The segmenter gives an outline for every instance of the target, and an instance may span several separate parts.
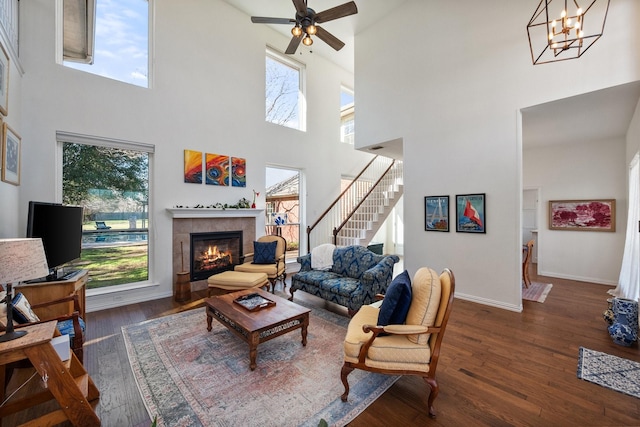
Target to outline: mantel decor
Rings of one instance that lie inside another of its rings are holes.
[[[527,30],[532,60],[534,65],[578,58],[588,50],[603,34],[610,0],[541,0],[531,19],[527,25]]]
[[[549,200],[549,229],[554,230],[600,231],[615,232],[615,199],[589,199],[585,200]]]

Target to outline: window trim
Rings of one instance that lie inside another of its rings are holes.
[[[298,97],[299,101],[298,110],[298,116],[299,126],[296,128],[283,125],[283,127],[306,132],[307,128],[307,113],[306,90],[306,64],[291,58],[285,54],[268,45],[267,44],[265,52],[265,59],[268,57],[275,61],[279,62],[294,69],[298,70],[299,80],[299,92]],[[266,81],[264,93],[266,97]],[[264,75],[266,76],[266,67],[265,65]],[[269,121],[266,123],[278,124]]]

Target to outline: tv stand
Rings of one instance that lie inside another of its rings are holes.
[[[32,283],[23,283],[14,287],[16,293],[21,291],[32,305],[47,302],[76,294],[79,296],[80,312],[80,316],[86,321],[85,311],[86,303],[86,284],[88,280],[88,270],[79,270],[71,278],[66,280],[62,279]],[[57,304],[47,307],[38,308],[38,316],[42,318],[54,318],[60,316],[65,315],[74,311],[73,300],[66,304]]]

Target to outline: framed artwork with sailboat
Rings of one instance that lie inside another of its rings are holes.
[[[438,231],[449,232],[449,196],[425,196],[425,231]]]

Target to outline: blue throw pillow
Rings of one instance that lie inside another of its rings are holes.
[[[384,326],[394,324],[403,324],[405,323],[412,297],[411,286],[411,281],[407,269],[393,280],[387,290],[382,304],[380,310],[377,325]]]
[[[259,242],[255,241],[254,244],[254,251],[253,264],[273,264],[277,261],[275,259],[276,253],[277,241],[267,242]]]

